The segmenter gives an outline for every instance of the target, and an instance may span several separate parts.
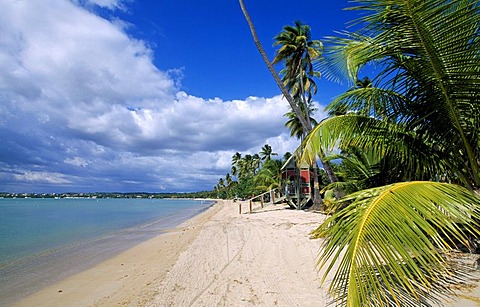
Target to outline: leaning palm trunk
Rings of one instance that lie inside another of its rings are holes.
[[[318,177],[318,173],[317,164],[315,160],[311,165],[313,169],[314,176],[313,181],[313,203],[317,205],[321,205],[324,203],[323,202],[320,195],[320,190]],[[299,66],[300,72],[300,85],[302,101],[306,116],[305,116],[307,123],[308,127],[312,127],[312,123],[311,123],[309,114],[307,101],[306,101],[304,85],[303,80],[303,74],[302,67],[301,65]],[[336,177],[334,173],[333,172],[333,176],[335,176],[335,181],[333,182],[336,182]]]
[[[240,6],[248,24],[252,34],[254,42],[262,57],[267,67],[281,91],[284,96],[300,121],[303,127],[305,132],[308,133],[312,130],[311,124],[309,125],[302,112],[284,85],[269,59],[268,58],[261,44],[256,32],[255,28],[246,8],[243,0],[239,0]],[[338,180],[332,168],[329,163],[320,158],[322,164],[331,183],[337,182]],[[323,154],[319,155],[323,157]],[[307,118],[309,117],[307,113]]]
[[[306,120],[302,114],[301,110],[294,101],[293,97],[290,94],[284,85],[280,78],[278,74],[271,63],[262,46],[257,35],[255,28],[246,8],[243,0],[239,0],[240,5],[243,13],[249,25],[253,38],[254,42],[262,57],[267,67],[281,91],[284,96],[288,102],[292,109],[298,117],[304,129],[309,132],[311,131],[311,126],[308,125]]]

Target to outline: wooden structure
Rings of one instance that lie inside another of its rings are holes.
[[[313,192],[312,190],[313,184],[312,182],[313,178],[313,173],[310,167],[307,163],[303,162],[299,168],[295,156],[292,155],[282,167],[282,187],[281,194],[292,208],[302,209],[311,204]]]
[[[311,205],[313,201],[313,172],[310,166],[304,162],[298,167],[295,156],[291,156],[282,167],[282,185],[280,189],[274,189],[248,199],[249,208],[247,213],[251,213],[267,205],[273,204],[286,203],[292,208],[300,210]],[[260,202],[260,208],[253,208],[254,202]],[[239,213],[242,214],[242,203],[239,201]]]
[[[249,207],[248,212],[251,213],[255,211],[255,210],[262,209],[266,206],[273,204],[275,204],[282,203],[285,199],[280,197],[280,194],[278,189],[273,189],[271,190],[266,192],[259,195],[253,197],[247,200],[249,205]],[[254,208],[253,207],[254,202],[258,202],[259,200],[260,204],[260,207]],[[240,200],[239,205],[239,213],[242,214],[242,203]]]

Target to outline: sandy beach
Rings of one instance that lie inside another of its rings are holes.
[[[322,273],[316,270],[316,261],[321,241],[309,239],[308,233],[325,218],[322,214],[288,209],[279,205],[266,207],[251,214],[239,214],[238,202],[220,201],[208,210],[167,233],[145,242],[90,269],[52,285],[18,302],[15,306],[326,306],[329,300],[326,291],[328,285],[320,285]],[[478,289],[475,284],[459,294],[457,301],[448,302],[446,306],[479,306]],[[247,203],[243,201],[243,211],[248,209]]]

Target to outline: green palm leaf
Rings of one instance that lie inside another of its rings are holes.
[[[334,263],[340,261],[329,290],[335,300],[348,306],[368,306],[374,304],[388,305],[388,301],[400,306],[421,305],[422,299],[436,291],[445,291],[440,282],[454,278],[453,273],[442,254],[454,248],[454,242],[459,242],[469,247],[468,236],[479,233],[477,221],[480,217],[479,210],[480,200],[473,193],[459,186],[441,183],[416,181],[395,184],[353,193],[340,201],[348,206],[329,218],[317,229],[313,232],[313,236],[325,238],[319,261],[319,266],[326,269],[324,280],[333,268]]]
[[[330,152],[337,148],[346,149],[353,147],[372,152],[375,156],[384,157],[384,160],[392,165],[386,165],[401,172],[402,177],[396,178],[400,180],[410,180],[414,178],[418,180],[434,180],[441,174],[447,176],[451,182],[458,182],[465,186],[470,186],[470,181],[462,171],[462,165],[456,158],[436,150],[432,143],[422,135],[419,135],[404,125],[355,114],[347,114],[326,119],[319,123],[303,141],[302,146],[298,148],[296,153],[301,159],[310,163],[315,160],[317,152]]]
[[[391,90],[373,87],[369,87],[367,88],[359,88],[350,90],[336,97],[334,101],[327,106],[326,109],[331,115],[340,114],[344,114],[348,112],[354,112],[360,115],[369,116],[389,120],[396,120],[399,116],[399,110],[401,110],[406,98],[402,95]]]
[[[327,184],[320,192],[321,193],[325,192],[328,190],[340,189],[348,193],[352,193],[367,188],[377,186],[383,184],[375,184],[372,180],[378,173],[378,164],[380,160],[380,157],[376,156],[370,151],[361,151],[356,148],[350,148],[340,154],[333,154],[325,157],[325,161],[342,160],[336,171],[339,181],[334,183]]]
[[[455,155],[466,165],[464,171],[476,187],[480,185],[479,158],[479,144],[480,119],[476,114],[480,113],[478,89],[480,85],[480,45],[479,26],[480,2],[476,0],[357,0],[358,6],[351,9],[368,10],[370,14],[359,20],[367,25],[359,33],[344,33],[344,38],[330,38],[330,42],[335,44],[324,54],[330,59],[324,63],[333,67],[328,75],[342,73],[354,81],[358,78],[358,72],[366,63],[382,63],[379,79],[384,81],[382,85],[405,98],[411,128],[427,134],[433,139],[440,139],[443,146],[459,149]]]

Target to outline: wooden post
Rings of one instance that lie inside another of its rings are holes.
[[[252,213],[252,199],[250,199],[249,204],[249,213]]]
[[[275,195],[274,197],[275,193],[274,190],[270,190],[270,198],[273,205],[275,204]]]
[[[265,207],[264,206],[264,194],[262,194],[261,197],[261,208]]]
[[[241,205],[242,204],[240,200],[239,203],[239,214],[243,213],[242,212]]]

